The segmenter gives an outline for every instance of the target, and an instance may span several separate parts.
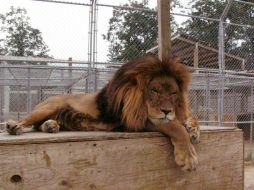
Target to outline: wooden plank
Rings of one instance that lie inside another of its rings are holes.
[[[0,146],[2,145],[13,144],[38,144],[53,143],[72,142],[93,141],[111,140],[124,139],[146,138],[159,137],[160,137],[164,136],[160,133],[155,132],[137,133],[133,133],[111,132],[64,132],[60,131],[62,132],[54,134],[50,133],[33,132],[25,133],[20,136],[11,136],[6,133],[2,134],[0,134]]]
[[[158,52],[159,58],[160,60],[164,60],[168,54],[171,48],[171,39],[170,18],[170,0],[157,0],[158,12],[158,31],[159,41],[158,45],[159,49]]]
[[[206,126],[207,130],[203,131],[200,144],[195,145],[199,160],[199,165],[196,171],[190,172],[184,172],[175,164],[173,156],[173,148],[168,138],[156,133],[145,134],[139,133],[129,134],[121,133],[124,135],[115,134],[117,138],[110,140],[99,135],[106,135],[114,137],[113,133],[97,133],[93,132],[86,135],[82,132],[82,137],[84,134],[89,141],[68,142],[56,143],[50,142],[42,144],[35,144],[33,140],[30,144],[24,144],[20,145],[6,144],[0,147],[0,190],[4,190],[8,189],[19,190],[36,189],[34,190],[79,189],[124,190],[128,189],[135,190],[157,190],[161,189],[180,190],[239,190],[243,189],[243,136],[242,131],[234,128],[216,129],[212,129]],[[61,133],[66,137],[71,141],[72,138],[65,133]],[[91,140],[94,134],[98,140]],[[59,134],[50,135],[54,139]],[[36,135],[36,139],[44,133],[41,133]],[[148,135],[150,138],[145,138],[141,135]],[[74,136],[79,136],[75,132]],[[124,140],[124,136],[129,138]]]
[[[199,65],[199,55],[198,42],[195,43],[194,52],[194,69],[198,69]],[[194,71],[197,73],[200,71],[196,70]]]
[[[217,53],[219,52],[218,49],[210,47],[211,46],[204,45],[199,43],[198,46],[200,47],[211,51]],[[244,61],[246,59],[233,55],[234,54],[225,53],[226,56],[236,59],[240,61]],[[178,39],[192,44],[195,44],[196,42],[192,40],[187,39],[182,37],[178,37]]]
[[[115,132],[86,132],[82,131],[78,132],[70,132],[62,131],[59,133],[54,134],[50,133],[34,132],[30,129],[25,129],[23,135],[17,136],[12,136],[6,133],[0,133],[0,146],[2,145],[13,144],[36,144],[51,143],[57,142],[59,143],[64,142],[68,142],[91,141],[112,140],[119,139],[127,139],[144,138],[163,137],[162,133],[154,132],[129,133]],[[211,132],[213,131],[218,132],[218,130],[221,131],[225,131],[239,130],[239,129],[232,127],[221,127],[201,126],[201,129],[203,133]]]

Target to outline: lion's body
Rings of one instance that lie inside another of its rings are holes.
[[[101,91],[95,93],[85,94],[81,94],[61,95],[50,98],[36,106],[30,115],[26,117],[17,124],[10,123],[7,126],[8,133],[16,135],[22,133],[22,128],[27,126],[32,125],[44,132],[58,132],[59,130],[96,131],[142,131],[146,130],[151,131],[160,131],[170,136],[175,147],[180,140],[185,138],[186,146],[188,145],[192,156],[195,152],[186,136],[188,130],[190,136],[198,140],[199,132],[197,123],[189,111],[187,98],[188,94],[188,86],[190,79],[190,74],[184,66],[179,64],[178,60],[171,58],[167,61],[162,62],[152,56],[127,63],[120,67],[112,79]],[[179,157],[176,161],[180,166],[184,161],[178,161],[186,158]],[[187,121],[187,131],[183,126]],[[192,168],[195,162],[189,164]],[[176,152],[176,158],[178,153]]]

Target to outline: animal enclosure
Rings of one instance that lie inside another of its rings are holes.
[[[79,13],[78,20],[86,19],[85,28],[80,28],[80,21],[75,26],[77,31],[82,29],[81,37],[85,37],[84,44],[78,42],[80,46],[71,46],[72,42],[67,40],[61,41],[61,50],[69,52],[69,58],[63,58],[63,54],[55,51],[58,57],[52,58],[35,58],[0,55],[0,123],[10,118],[18,120],[31,111],[35,105],[51,96],[66,93],[81,93],[99,90],[107,82],[118,67],[124,62],[149,52],[158,53],[158,46],[157,42],[158,36],[156,2],[150,1],[141,1],[136,4],[109,4],[105,1],[67,2],[46,1],[42,0],[29,2],[35,10],[37,5],[42,9],[48,9],[49,13],[57,10],[65,13],[55,16],[63,21],[67,10]],[[193,3],[181,7],[173,2],[171,13],[172,52],[181,58],[183,63],[187,65],[193,73],[193,81],[190,88],[190,107],[202,125],[236,126],[243,129],[245,138],[252,143],[253,135],[253,110],[254,106],[253,93],[253,54],[254,50],[252,37],[254,33],[254,19],[246,13],[253,11],[254,4],[249,1],[232,0],[234,1],[219,1],[218,5],[212,5],[216,15],[204,11],[208,16],[202,15]],[[63,26],[71,24],[71,20],[67,20],[61,25],[53,20],[48,19],[47,26],[55,28],[54,24],[57,23],[59,29],[66,30]],[[120,39],[116,32],[120,32],[124,35],[131,36],[131,41],[127,44]],[[116,51],[113,41],[114,38],[119,38],[121,44]],[[84,47],[83,54],[76,55],[75,51],[79,51],[80,47]],[[113,22],[111,18],[117,18],[123,21],[117,23]],[[110,23],[115,30],[109,30]],[[124,29],[123,24],[127,25],[129,29]],[[129,21],[124,16],[134,20]],[[57,41],[57,36],[52,35]],[[34,13],[34,17],[39,16]]]
[[[83,188],[126,189],[121,186],[123,178],[128,190],[133,188],[140,189],[164,189],[168,187],[175,190],[184,185],[190,186],[194,189],[234,189],[238,190],[243,188],[243,144],[241,131],[231,127],[236,126],[242,129],[246,140],[252,147],[253,133],[253,115],[254,99],[253,84],[254,80],[253,63],[254,4],[250,1],[231,0],[225,1],[198,1],[187,1],[172,2],[171,19],[171,40],[172,52],[179,57],[192,73],[193,78],[189,91],[190,106],[194,114],[198,118],[201,125],[208,125],[215,126],[210,130],[205,130],[202,135],[202,143],[197,146],[201,166],[194,175],[183,173],[174,165],[171,145],[167,139],[158,133],[143,134],[79,133],[39,134],[26,134],[20,137],[12,137],[2,133],[0,137],[1,160],[4,175],[0,175],[5,189],[14,188],[20,189],[43,188]],[[42,34],[46,36],[45,40],[51,49],[50,54],[46,56],[29,57],[29,54],[17,56],[12,54],[13,49],[5,48],[5,41],[8,37],[0,39],[0,123],[10,119],[18,120],[30,112],[35,105],[53,95],[72,93],[86,93],[96,91],[103,87],[114,73],[123,63],[148,53],[158,54],[158,23],[156,1],[122,1],[124,3],[104,1],[89,0],[78,2],[43,0],[35,0],[23,5],[31,12],[31,22],[41,27]],[[145,153],[136,159],[126,161],[127,165],[121,164],[125,158],[133,157],[140,152]],[[115,179],[112,175],[119,177],[119,184]],[[111,163],[120,163],[114,168]],[[47,27],[43,26],[43,21],[43,17]],[[142,146],[135,145],[142,142]],[[136,176],[139,180],[137,184]]]
[[[6,54],[0,55],[0,123],[8,118],[19,119],[29,112],[38,103],[50,96],[65,93],[76,93],[96,91],[105,85],[115,71],[122,63],[149,52],[158,53],[158,37],[156,1],[141,1],[126,5],[127,1],[117,2],[110,4],[105,1],[66,2],[62,1],[40,0],[30,2],[24,6],[43,9],[48,9],[48,13],[63,21],[62,25],[56,20],[48,18],[47,23],[48,28],[58,28],[62,31],[66,30],[65,25],[72,24],[71,20],[65,19],[65,16],[70,17],[71,13],[66,11],[78,12],[77,25],[70,26],[80,32],[81,37],[85,37],[84,43],[78,42],[78,46],[73,44],[67,36],[64,40],[57,38],[58,36],[52,32],[48,34],[54,41],[61,40],[61,48],[52,50],[52,58],[37,58],[10,56]],[[171,38],[172,52],[181,58],[183,63],[187,65],[193,73],[193,80],[190,90],[190,102],[191,108],[202,124],[232,126],[237,126],[244,129],[246,139],[252,140],[253,110],[253,54],[254,50],[252,38],[254,31],[254,23],[251,15],[254,5],[249,1],[241,1],[237,0],[226,1],[221,0],[216,5],[212,4],[210,10],[199,10],[197,4],[203,2],[185,3],[181,6],[172,2],[171,19]],[[83,54],[74,54],[82,48]],[[130,41],[126,44],[126,36],[130,36]],[[38,17],[40,13],[33,13],[32,16]],[[81,19],[87,21],[82,23],[85,27],[81,27]],[[70,37],[73,41],[80,36]],[[122,22],[114,22],[114,18]],[[118,47],[113,45],[119,41]],[[57,9],[59,15],[54,14]],[[118,34],[122,34],[123,40]],[[217,13],[212,15],[211,11]],[[68,52],[67,58],[65,52]]]

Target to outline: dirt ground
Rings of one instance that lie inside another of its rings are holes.
[[[254,162],[250,163],[246,163],[245,166],[244,171],[245,169],[244,173],[245,177],[244,175],[244,190],[254,190]]]
[[[245,147],[245,159],[246,163],[245,161],[244,175],[244,190],[254,190],[254,162],[253,158],[254,154],[254,142],[252,142],[252,145],[250,142],[246,141],[244,145]]]

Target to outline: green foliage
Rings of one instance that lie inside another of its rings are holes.
[[[213,47],[217,47],[218,43],[218,37],[219,25],[217,21],[214,21],[203,19],[193,17],[189,19],[183,24],[183,26],[179,31],[184,34],[194,38],[198,40],[200,43],[204,42],[209,45]],[[222,13],[226,3],[220,0],[194,0],[190,3],[194,3],[192,6],[192,11],[191,15],[198,16],[213,18],[219,19],[219,18]]]
[[[158,31],[157,26],[157,17],[156,13],[136,10],[114,8],[113,13],[113,17],[110,19],[108,33],[103,38],[110,42],[109,52],[110,52],[108,56],[111,61],[123,61],[128,60],[141,55],[145,53],[146,50],[154,46],[156,43]],[[125,5],[138,8],[148,8],[141,3],[134,2],[130,2],[130,4]]]
[[[228,24],[224,24],[225,28],[225,48],[226,52],[245,58],[253,60],[254,44],[254,7],[252,6],[241,3],[233,2],[233,3],[227,15],[226,19],[226,23],[234,23],[253,26],[251,27],[246,27],[236,26]],[[186,21],[182,27],[179,31],[187,35],[196,39],[202,43],[202,42],[218,49],[218,40],[219,22],[215,21],[209,21],[205,19],[192,18]],[[227,2],[228,1],[216,0],[193,0],[192,11],[192,15],[213,18],[219,19],[222,14]]]
[[[11,7],[11,10],[5,14],[0,14],[0,29],[1,33],[0,38],[0,55],[24,56],[43,57],[49,57],[48,53],[49,51],[48,47],[43,40],[42,35],[39,29],[33,28],[30,23],[30,19],[27,15],[27,11],[24,9]]]
[[[140,3],[136,2],[138,1],[133,1],[129,0],[131,1],[123,6],[138,8],[142,9],[146,9],[149,11],[136,10],[132,9],[114,8],[112,17],[109,22],[109,28],[107,34],[103,35],[104,39],[110,42],[109,51],[108,57],[110,61],[125,61],[142,56],[149,49],[157,45],[158,41],[158,27],[157,12],[146,5],[148,4]],[[172,29],[174,30],[176,27],[176,23],[172,20]]]
[[[229,12],[228,17],[230,20],[232,22],[250,26],[251,27],[234,26],[230,26],[226,29],[227,33],[231,33],[231,38],[228,39],[233,41],[233,48],[229,50],[236,55],[246,58],[247,68],[252,69],[254,68],[254,6],[249,5],[241,3],[236,4],[235,2],[230,10],[233,10]],[[237,42],[241,41],[241,46],[237,45],[236,41]]]

